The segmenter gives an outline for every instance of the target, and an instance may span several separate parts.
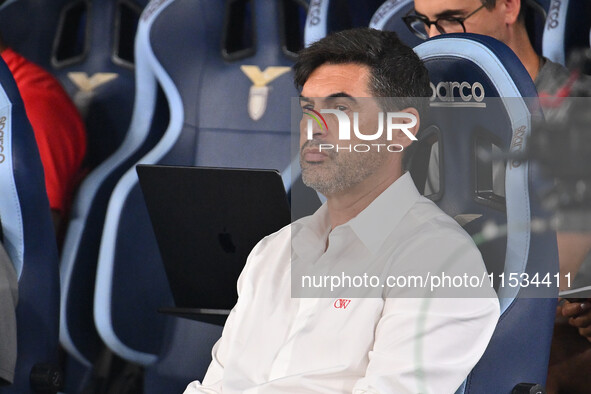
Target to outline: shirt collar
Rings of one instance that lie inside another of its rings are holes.
[[[324,252],[326,241],[330,232],[331,227],[326,204],[325,202],[313,215],[304,217],[298,220],[292,224],[292,247],[297,254],[307,258],[311,258],[315,255]]]
[[[408,171],[395,181],[366,208],[354,218],[344,225],[350,226],[360,240],[371,253],[377,253],[388,236],[398,224],[417,200],[420,196]]]
[[[408,171],[394,182],[367,207],[354,218],[339,227],[348,226],[371,253],[377,253],[387,237],[420,196]],[[312,215],[294,222],[292,229],[292,245],[296,251],[310,250],[311,246],[316,245],[323,250],[326,244],[326,240],[330,231],[330,222],[326,202]]]

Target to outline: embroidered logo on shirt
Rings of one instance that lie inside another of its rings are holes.
[[[349,304],[352,301],[349,299],[336,299],[334,303],[334,307],[338,309],[346,309]]]

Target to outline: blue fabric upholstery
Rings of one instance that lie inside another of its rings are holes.
[[[552,0],[532,0],[534,1],[543,7],[546,12],[548,12],[549,8],[550,8],[550,4]]]
[[[423,41],[411,32],[401,18],[414,8],[414,0],[389,0],[384,2],[374,14],[369,25],[369,27],[381,30],[387,30],[396,32],[401,41],[407,45],[413,47],[423,42]]]
[[[15,50],[29,60],[41,66],[47,70],[51,70],[51,55],[54,37],[47,32],[56,32],[60,11],[64,4],[73,0],[54,0],[50,3],[44,1],[28,0],[18,0],[13,2],[5,3],[0,10],[0,31],[5,42]]]
[[[57,247],[45,187],[44,175],[34,134],[26,115],[23,103],[11,73],[3,61],[0,61],[0,153],[0,214],[4,239],[4,246],[14,265],[19,279],[19,296],[17,310],[17,320],[18,354],[14,385],[0,389],[1,393],[15,393],[24,394],[32,392],[29,382],[29,374],[36,363],[50,363],[57,366],[59,299],[59,281]]]
[[[312,0],[309,5],[308,16],[306,20],[305,35],[305,45],[308,46],[312,43],[324,37],[329,33],[356,27],[364,27],[369,25],[372,16],[384,0],[370,0],[361,2],[354,0]]]
[[[128,129],[133,106],[134,84],[133,62],[129,62],[133,49],[134,29],[142,9],[149,0],[101,0],[92,2],[80,0],[56,0],[49,2],[30,0],[20,0],[0,12],[0,28],[6,41],[18,52],[53,73],[62,84],[79,109],[85,122],[88,138],[87,151],[85,162],[89,168],[93,168],[113,154],[122,142]]]
[[[524,100],[519,97],[536,98],[536,90],[527,72],[513,52],[503,44],[489,37],[470,34],[452,34],[433,38],[415,48],[429,70],[434,87],[441,82],[480,83],[486,97],[482,102],[488,107],[484,108],[465,103],[455,89],[454,98],[459,104],[435,96],[431,102],[431,120],[440,130],[440,158],[441,184],[440,193],[431,197],[451,216],[466,214],[483,215],[464,227],[472,234],[480,232],[488,219],[507,227],[507,236],[479,245],[488,269],[496,274],[527,273],[532,277],[536,272],[553,275],[558,269],[555,235],[551,232],[537,233],[532,232],[532,220],[546,217],[540,206],[536,193],[545,181],[536,178],[531,164],[526,162],[509,165],[505,172],[505,204],[500,204],[474,193],[480,175],[476,167],[477,141],[491,141],[507,152],[516,133],[531,134],[532,118],[542,116],[535,100]],[[502,314],[487,350],[458,392],[491,393],[510,393],[515,384],[527,382],[545,383],[553,325],[557,291],[555,286],[533,294],[531,287],[498,288]]]
[[[52,71],[61,82],[80,110],[86,125],[88,146],[85,161],[88,168],[94,168],[115,152],[125,137],[132,113],[134,88],[133,39],[140,13],[148,0],[100,0],[86,3],[78,37],[70,31],[74,12],[71,7],[81,4],[76,2],[65,3],[61,10],[61,16],[54,43],[52,58]],[[83,45],[83,55],[77,57],[75,51],[63,49],[75,46],[70,42],[77,38]],[[104,77],[99,82],[99,76]]]
[[[94,324],[93,309],[96,272],[100,242],[109,198],[118,180],[140,158],[153,147],[162,135],[168,116],[161,95],[158,95],[154,78],[148,73],[145,59],[137,53],[142,51],[141,45],[135,48],[136,65],[135,74],[133,69],[114,62],[112,56],[113,30],[115,23],[113,19],[119,1],[101,0],[92,3],[92,20],[90,24],[94,32],[94,43],[86,58],[64,68],[60,73],[65,78],[72,72],[86,72],[91,75],[104,72],[117,73],[116,79],[98,88],[87,98],[92,102],[87,119],[91,120],[98,139],[110,140],[109,133],[124,133],[112,138],[117,141],[124,136],[123,142],[108,141],[110,148],[103,151],[100,156],[117,147],[116,151],[112,153],[84,179],[73,202],[69,223],[63,247],[60,265],[62,284],[62,296],[60,328],[60,341],[63,347],[79,362],[88,367],[95,361],[103,345]],[[144,108],[155,108],[149,114],[139,113],[130,125],[129,118],[134,95],[138,97],[134,105]],[[133,92],[135,77],[143,82],[136,85]],[[93,105],[98,111],[92,110]],[[89,144],[95,143],[90,139]]]
[[[277,22],[282,2],[262,0],[252,2],[230,1],[226,5],[216,0],[167,0],[151,2],[144,11],[138,30],[136,45],[141,48],[137,61],[146,62],[146,73],[160,85],[167,99],[170,112],[170,121],[163,137],[153,149],[138,162],[145,163],[234,167],[286,169],[291,161],[290,98],[297,96],[289,69],[292,64],[292,55],[286,52],[281,40],[283,25]],[[186,384],[203,373],[209,362],[211,345],[221,334],[220,328],[198,323],[187,324],[179,319],[156,314],[157,308],[173,304],[161,260],[135,173],[132,168],[119,181],[111,197],[101,245],[95,296],[95,320],[101,336],[107,345],[121,357],[142,364],[152,364],[147,371],[151,391],[158,392],[155,381]],[[266,84],[269,89],[257,89],[243,70],[273,73],[266,67],[283,67],[281,75]],[[153,109],[136,103],[134,118],[149,115]],[[224,20],[227,10],[235,18],[246,17],[244,21]],[[168,376],[156,378],[150,372]],[[245,30],[236,30],[243,21]]]
[[[543,38],[543,55],[553,61],[565,65],[571,50],[579,48],[589,48],[589,32],[591,25],[591,2],[584,0],[552,0],[549,6]]]

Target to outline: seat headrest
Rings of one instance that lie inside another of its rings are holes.
[[[407,45],[413,47],[423,42],[424,42],[410,31],[401,18],[414,8],[414,4],[413,0],[388,0],[380,6],[378,10],[374,14],[370,22],[369,27],[380,30],[391,31],[396,32],[401,41]]]
[[[304,43],[306,47],[312,43],[321,39],[332,32],[344,30],[356,27],[365,27],[369,25],[372,16],[383,0],[367,0],[363,1],[351,0],[312,0],[309,5],[304,37]]]
[[[529,132],[531,112],[536,108],[530,109],[523,97],[536,97],[535,87],[529,75],[517,57],[507,46],[489,37],[465,33],[443,35],[431,39],[416,47],[415,51],[423,61],[429,72],[432,94],[430,98],[431,116],[427,122],[442,131],[435,137],[424,135],[435,132],[426,128],[423,132],[423,138],[443,140],[439,147],[442,157],[440,190],[430,190],[437,195],[433,197],[447,213],[453,216],[464,214],[480,214],[493,207],[489,214],[495,216],[495,211],[504,211],[504,195],[495,195],[485,187],[480,188],[477,178],[476,187],[470,177],[458,177],[457,174],[467,171],[474,172],[474,177],[478,177],[478,165],[487,166],[477,159],[478,143],[491,149],[509,150],[514,130],[524,125]],[[415,179],[420,190],[424,183],[420,177],[425,171],[424,166]],[[500,221],[506,220],[499,216]]]
[[[475,81],[479,78],[478,82],[484,86],[487,97],[537,97],[537,92],[531,78],[519,59],[509,47],[492,37],[469,33],[438,35],[414,49],[424,61],[431,59],[446,60],[446,63],[438,62],[442,65],[429,70],[432,80],[437,72],[437,78],[456,77],[461,76]],[[447,62],[455,62],[452,68]],[[499,64],[499,59],[502,59],[502,64]]]

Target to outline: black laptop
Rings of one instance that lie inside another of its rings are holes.
[[[236,282],[251,250],[263,238],[290,223],[290,212],[286,194],[280,174],[273,170],[138,165],[136,169],[175,303],[173,308],[160,308],[161,312],[222,325],[237,299]]]

